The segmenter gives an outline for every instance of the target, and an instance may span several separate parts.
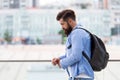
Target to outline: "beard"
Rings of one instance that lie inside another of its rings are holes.
[[[67,36],[71,33],[72,29],[72,26],[68,23],[67,22],[68,28],[67,29],[63,29],[66,36]]]

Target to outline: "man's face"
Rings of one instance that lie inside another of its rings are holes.
[[[64,30],[64,32],[67,36],[71,33],[72,29],[71,25],[66,21],[65,21],[62,19],[59,20],[59,21],[61,25],[63,30]]]

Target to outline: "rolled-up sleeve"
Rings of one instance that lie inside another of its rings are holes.
[[[67,68],[67,67],[72,65],[81,60],[83,48],[83,37],[84,39],[83,35],[84,37],[84,33],[78,30],[74,30],[71,35],[71,41],[72,47],[71,48],[71,52],[69,56],[60,60],[60,65],[63,69]],[[82,34],[83,36],[81,36]],[[81,34],[81,35],[80,36],[80,34]]]

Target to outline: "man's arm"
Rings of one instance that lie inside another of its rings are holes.
[[[62,67],[63,69],[67,68],[69,66],[73,65],[75,63],[81,60],[81,57],[82,57],[82,51],[83,51],[83,40],[84,40],[84,37],[82,36],[81,35],[84,35],[84,32],[78,30],[74,30],[74,32],[72,33],[72,36],[71,36],[71,43],[72,43],[72,47],[71,48],[72,48],[72,52],[71,52],[71,55],[69,57],[67,57],[60,60],[60,63],[59,63],[60,67]],[[81,34],[81,35],[80,34]]]

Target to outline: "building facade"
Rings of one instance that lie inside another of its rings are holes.
[[[111,24],[112,28],[111,29],[112,41],[113,43],[118,45],[119,44],[120,46],[120,0],[108,0],[109,8],[109,9],[111,12]]]
[[[39,0],[0,0],[0,9],[15,9],[28,8],[39,8]]]
[[[35,40],[38,38],[42,40],[42,43],[60,43],[61,41],[61,36],[57,33],[59,32],[61,28],[59,23],[56,20],[56,16],[59,11],[60,10],[49,10],[33,9],[21,10],[13,9],[11,10],[0,10],[0,38],[4,38],[4,34],[6,30],[8,30],[13,38],[17,37],[28,38],[28,37]],[[110,16],[110,12],[106,10],[86,10],[79,10],[75,9],[75,10],[77,17],[77,22],[83,25],[83,27],[89,30],[97,35],[102,38],[107,37],[105,36],[109,37],[111,32],[110,33],[111,28],[110,21],[111,20]]]

